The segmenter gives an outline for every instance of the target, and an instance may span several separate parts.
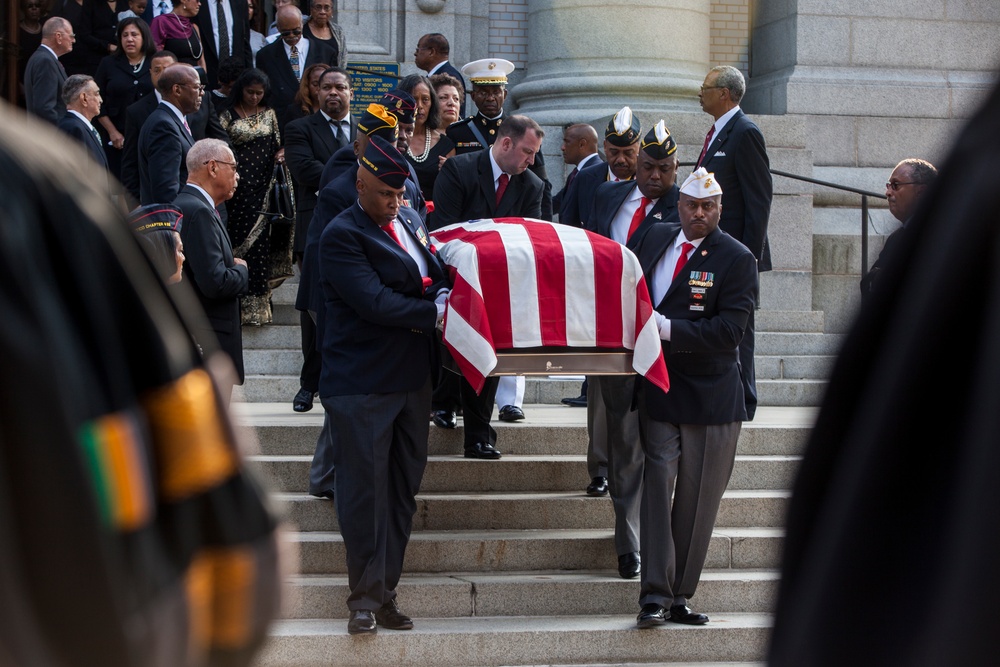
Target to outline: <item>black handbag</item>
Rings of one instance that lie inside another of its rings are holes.
[[[291,225],[294,223],[295,215],[294,197],[288,173],[283,164],[276,163],[272,175],[271,186],[268,198],[268,210],[264,212],[271,224]]]

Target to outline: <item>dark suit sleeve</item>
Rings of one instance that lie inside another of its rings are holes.
[[[208,113],[207,115],[206,138],[218,139],[230,144],[230,137],[228,133],[222,126],[213,104],[207,103],[203,98],[202,103],[203,105],[207,104]]]
[[[30,101],[27,108],[31,112],[55,125],[59,121],[58,103],[61,92],[59,67],[58,63],[49,58],[32,63],[33,67],[29,71],[30,81],[25,84],[31,88]]]
[[[323,280],[330,284],[342,300],[364,320],[375,324],[420,330],[428,334],[434,331],[438,312],[433,302],[397,292],[384,285],[364,247],[366,241],[361,232],[344,225],[336,224],[325,231],[320,243],[320,268]],[[374,244],[373,239],[366,242]]]
[[[757,288],[757,275],[756,262],[753,256],[743,251],[736,258],[720,284],[716,283],[715,288],[720,290],[717,300],[718,314],[713,317],[691,320],[671,318],[671,352],[714,352],[736,350],[742,340],[749,316],[754,306],[754,298]]]
[[[547,181],[533,183],[521,215],[522,217],[551,220],[551,199],[549,196],[548,203],[549,217],[544,219],[544,204],[546,197],[546,187]]]
[[[759,261],[762,257],[766,235],[773,190],[764,138],[758,128],[751,126],[742,135],[735,151],[734,164],[744,199],[745,217],[743,239],[739,239],[748,248]]]
[[[138,167],[138,137],[141,128],[136,121],[136,113],[127,111],[125,126],[123,133],[124,137],[121,160],[121,180],[127,192],[133,198],[136,203],[140,200],[140,181]]]
[[[577,178],[575,178],[568,188],[564,190],[564,208],[560,206],[560,223],[578,227],[582,227],[581,215],[578,206],[578,184],[580,180],[578,172]]]
[[[311,117],[307,117],[288,124],[285,129],[285,160],[298,186],[313,191],[318,190],[321,177],[325,163],[315,158],[309,138],[307,124]]]
[[[540,152],[535,157],[534,162],[529,169],[543,182],[543,190],[541,202],[541,207],[539,216],[533,216],[548,221],[552,221],[553,217],[553,208],[552,185],[548,178],[544,158]]]
[[[176,197],[181,187],[180,176],[182,155],[181,142],[176,122],[156,122],[150,128],[147,140],[148,147],[147,156],[148,172],[150,180],[150,191],[153,202],[172,202]]]
[[[461,221],[465,191],[455,158],[445,161],[435,182],[433,199],[435,207],[430,217],[432,221],[431,230],[436,229]],[[474,170],[469,176],[474,179],[476,175]]]
[[[248,285],[248,268],[241,265],[227,266],[216,231],[218,227],[213,215],[207,205],[187,214],[194,218],[181,226],[186,261],[196,284],[201,293],[208,298],[219,299],[236,297],[246,292]]]

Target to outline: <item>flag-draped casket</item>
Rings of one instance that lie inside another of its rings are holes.
[[[480,220],[448,226],[431,233],[439,257],[448,267],[454,284],[445,317],[443,340],[468,382],[479,391],[486,377],[497,365],[497,350],[545,347],[623,349],[633,350],[633,369],[666,391],[669,383],[652,306],[638,260],[627,248],[611,240],[581,229],[521,217]]]

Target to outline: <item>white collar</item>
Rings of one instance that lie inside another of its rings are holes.
[[[714,134],[718,134],[733,117],[742,109],[737,105],[727,112],[717,120],[714,124],[715,131]]]
[[[195,183],[188,181],[187,185],[188,185],[200,192],[207,202],[215,209],[215,204],[213,198],[199,185]]]

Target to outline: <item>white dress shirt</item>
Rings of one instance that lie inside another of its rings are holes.
[[[218,31],[218,7],[217,0],[202,0],[208,3],[213,31],[213,37],[217,54],[221,53],[220,45],[219,41],[220,37]],[[229,54],[231,57],[234,53],[233,42],[233,32],[234,28],[231,4],[228,0],[222,0],[223,10],[226,23],[228,27],[229,43]]]
[[[632,219],[640,204],[643,196],[638,187],[635,187],[620,208],[612,222],[610,229],[610,234],[611,238],[622,245],[626,245],[628,238],[628,232],[630,228]],[[646,216],[658,200],[659,199],[653,199],[646,210]]]
[[[673,273],[681,253],[681,248],[684,243],[691,243],[694,247],[688,256],[688,262],[705,238],[689,241],[685,236],[683,230],[680,230],[673,244],[667,249],[654,267],[651,280],[652,293],[651,297],[654,308],[662,301],[673,281]],[[671,333],[670,320],[658,312],[654,311],[661,339],[669,341]],[[677,279],[682,279],[684,274],[682,270]]]

